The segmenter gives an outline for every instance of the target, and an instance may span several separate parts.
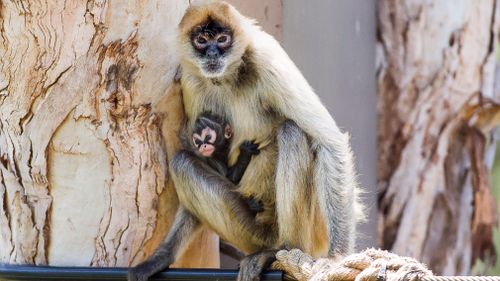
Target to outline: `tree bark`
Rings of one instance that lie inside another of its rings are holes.
[[[494,88],[498,31],[499,3],[494,0],[477,1],[471,0],[415,1],[378,0],[378,35],[377,60],[379,130],[378,134],[379,146],[378,171],[379,191],[379,225],[380,245],[399,254],[412,256],[429,265],[437,274],[458,275],[468,274],[475,259],[484,255],[488,250],[494,252],[492,241],[492,229],[497,223],[496,205],[490,191],[489,168],[491,160],[486,156],[494,150],[491,129],[498,124],[499,108],[497,103],[498,91]]]
[[[169,228],[178,205],[176,194],[167,172],[168,158],[179,148],[177,133],[183,116],[180,89],[171,83],[179,61],[173,49],[177,25],[188,4],[188,0],[150,1],[43,1],[0,1],[0,202],[0,263],[21,263],[65,265],[128,266],[143,260],[155,249]],[[193,245],[176,266],[219,267],[218,238],[207,231],[193,241]]]

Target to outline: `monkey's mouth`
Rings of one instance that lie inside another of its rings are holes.
[[[218,75],[222,73],[223,71],[223,64],[218,60],[214,60],[216,61],[209,61],[205,62],[203,66],[203,70],[208,74],[214,75]]]
[[[215,148],[213,145],[209,144],[203,144],[200,148],[199,150],[203,157],[208,157],[212,156],[213,152],[214,152]]]

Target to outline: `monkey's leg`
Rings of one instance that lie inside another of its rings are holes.
[[[248,206],[238,193],[234,191],[235,187],[229,180],[215,171],[202,161],[192,152],[183,150],[178,153],[171,162],[171,172],[181,204],[191,213],[202,222],[208,226],[224,239],[234,245],[239,249],[246,253],[253,252],[265,248],[272,243],[275,238],[269,230],[255,222],[255,218]]]
[[[317,148],[317,156],[314,168],[314,178],[317,191],[317,200],[327,223],[329,239],[329,247],[328,256],[334,256],[338,255],[343,256],[352,252],[354,248],[356,224],[358,215],[354,214],[359,207],[355,201],[355,196],[356,189],[352,188],[356,186],[354,174],[347,175],[345,172],[351,172],[355,169],[344,169],[338,166],[348,163],[353,163],[353,160],[345,161],[346,157],[352,157],[349,151],[348,155],[328,147],[319,145]]]
[[[348,140],[347,136],[342,135],[342,139],[336,139],[336,146],[328,146],[317,144],[312,140],[310,145],[307,135],[292,121],[286,121],[279,130],[277,138],[279,155],[278,159],[276,181],[276,193],[281,195],[276,201],[280,231],[280,237],[287,246],[298,247],[314,255],[323,255],[327,253],[330,256],[347,254],[352,250],[354,243],[355,220],[354,215],[354,189],[349,187],[356,186],[354,182],[346,182],[350,179],[354,181],[355,175],[347,175],[345,171],[353,171],[352,167],[345,168],[344,166],[352,162]],[[315,157],[310,153],[312,149],[315,153]],[[314,239],[305,239],[300,237],[310,237]],[[297,219],[297,214],[302,217]]]
[[[129,269],[128,281],[145,281],[154,274],[166,268],[175,261],[176,257],[180,253],[197,231],[199,231],[201,225],[197,219],[189,213],[182,207],[180,207],[176,215],[175,220],[165,240],[147,260],[133,268]]]
[[[314,179],[317,192],[317,200],[327,223],[329,239],[329,245],[328,256],[343,256],[352,252],[354,248],[356,224],[361,215],[355,212],[361,212],[360,206],[356,200],[358,190],[353,164],[354,163],[349,141],[349,135],[343,134],[336,139],[334,144],[318,144],[315,149],[317,156],[314,165]]]

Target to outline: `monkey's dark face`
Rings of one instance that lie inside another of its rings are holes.
[[[212,157],[216,151],[221,152],[227,148],[229,139],[232,137],[232,131],[229,125],[225,124],[221,124],[214,121],[210,119],[205,117],[201,117],[196,120],[195,131],[192,136],[192,140],[194,145],[200,154],[204,157]]]
[[[197,61],[201,71],[204,76],[212,78],[221,76],[225,71],[228,63],[227,58],[227,54],[229,53],[233,43],[233,32],[228,28],[224,27],[210,18],[208,21],[196,27],[192,30],[190,38],[192,47],[193,47]]]

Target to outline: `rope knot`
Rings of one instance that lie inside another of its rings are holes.
[[[274,269],[284,270],[285,276],[285,280],[304,280],[353,281],[419,281],[424,277],[433,276],[432,272],[424,265],[412,258],[399,256],[382,250],[372,248],[357,254],[353,254],[342,259],[336,258],[322,258],[315,260],[309,255],[297,249],[279,251],[276,256],[277,260],[273,265]]]

